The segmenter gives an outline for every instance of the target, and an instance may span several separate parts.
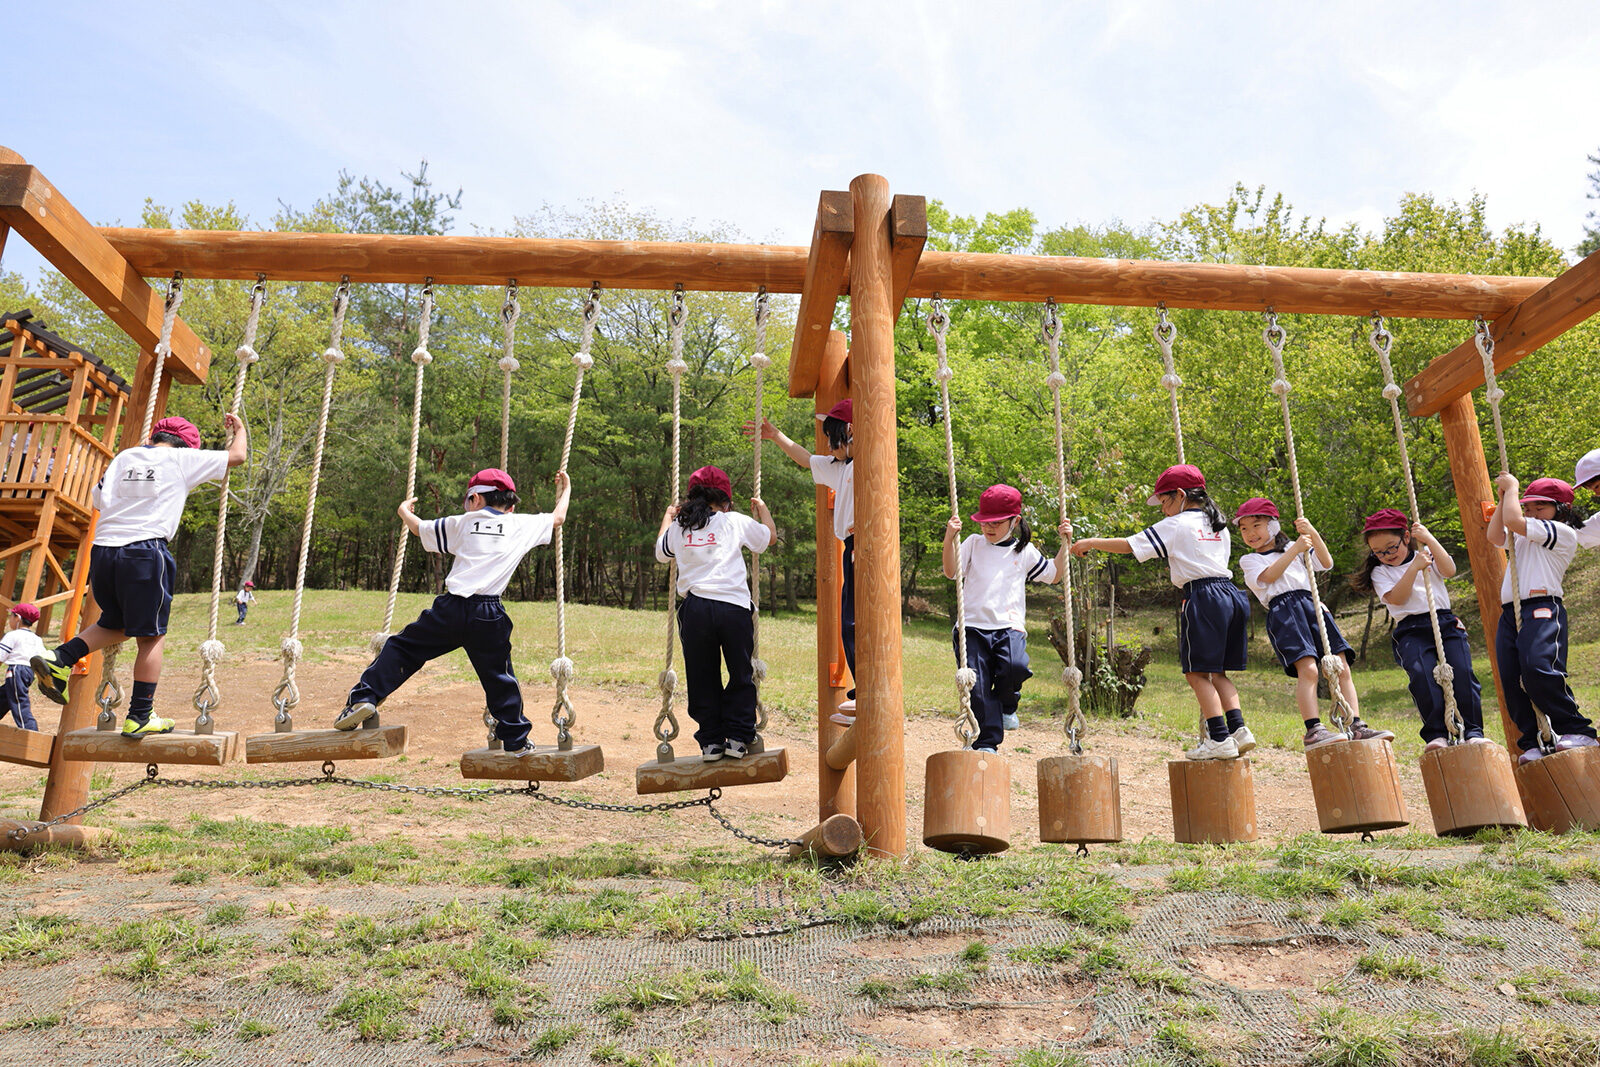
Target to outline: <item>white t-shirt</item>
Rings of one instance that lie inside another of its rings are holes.
[[[226,451],[204,450],[166,446],[137,446],[120,452],[111,462],[93,494],[93,502],[100,512],[94,543],[100,546],[121,546],[156,538],[170,540],[177,532],[189,492],[205,482],[221,481],[228,468]]]
[[[656,544],[656,559],[664,564],[676,558],[678,570],[677,589],[679,593],[732,604],[749,609],[752,605],[749,589],[749,580],[741,550],[746,547],[753,553],[760,553],[768,547],[772,536],[766,526],[746,514],[729,512],[713,512],[705,527],[688,532],[674,519]]]
[[[553,516],[548,513],[505,513],[491,508],[421,521],[420,540],[426,551],[455,556],[445,583],[447,591],[455,596],[498,595],[502,593],[523,557],[533,548],[550,542],[554,528]]]
[[[0,636],[0,660],[6,667],[21,666],[28,666],[33,656],[41,656],[47,651],[42,639],[33,631],[22,627]]]
[[[1426,615],[1428,611],[1427,595],[1423,583],[1424,579],[1431,584],[1434,595],[1434,606],[1436,610],[1450,609],[1451,601],[1442,578],[1432,566],[1424,569],[1413,581],[1411,596],[1404,604],[1397,606],[1386,601],[1383,597],[1403,579],[1409,559],[1405,563],[1394,565],[1378,565],[1372,572],[1373,589],[1393,619],[1400,620],[1412,615]]]
[[[1577,547],[1589,549],[1600,548],[1600,514],[1590,518],[1581,529],[1575,531]]]
[[[1564,523],[1527,517],[1527,536],[1513,535],[1517,568],[1518,592],[1522,598],[1537,596],[1563,596],[1562,585],[1565,572],[1574,559],[1578,546],[1578,530]],[[1500,595],[1502,604],[1510,604],[1512,599],[1509,567],[1503,577]]]
[[[833,524],[835,536],[842,542],[851,535],[854,524],[854,463],[835,459],[831,455],[813,455],[809,458],[814,483],[835,490]]]
[[[1269,567],[1277,563],[1284,554],[1283,549],[1264,553],[1251,551],[1245,554],[1240,562],[1246,586],[1264,606],[1269,606],[1272,599],[1279,595],[1296,590],[1309,592],[1311,587],[1303,559],[1295,559],[1277,580],[1264,586],[1259,581],[1259,576]],[[1308,555],[1316,572],[1329,570],[1317,560],[1314,551]]]
[[[1025,633],[1025,584],[1030,581],[1049,583],[1056,579],[1055,563],[1031,543],[1018,553],[1011,544],[993,545],[980,533],[967,536],[959,546],[958,563],[963,575],[964,623],[967,627],[985,630],[1013,629]]]
[[[1141,562],[1160,557],[1168,562],[1171,582],[1180,588],[1192,581],[1203,578],[1232,578],[1230,563],[1231,539],[1229,530],[1213,531],[1204,511],[1195,508],[1166,518],[1128,538],[1134,557]]]

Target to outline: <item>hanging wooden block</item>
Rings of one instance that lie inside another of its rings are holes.
[[[1535,829],[1559,834],[1575,830],[1600,830],[1600,747],[1582,747],[1553,753],[1516,768],[1516,779],[1529,823]]]
[[[61,738],[62,758],[68,761],[213,766],[220,766],[233,761],[238,755],[238,733],[221,731],[203,735],[184,730],[127,739],[117,731],[89,728],[70,732]]]
[[[1492,743],[1460,744],[1423,752],[1420,767],[1436,832],[1440,836],[1468,835],[1486,827],[1520,828],[1528,825],[1509,758],[1502,746]]]
[[[1345,833],[1363,833],[1409,825],[1408,810],[1401,790],[1392,746],[1387,740],[1347,740],[1321,746],[1305,754],[1321,832],[1326,834]]]
[[[1174,825],[1174,840],[1181,843],[1209,844],[1253,841],[1258,837],[1252,766],[1247,757],[1228,760],[1173,760],[1168,763]]]
[[[461,757],[460,770],[464,779],[573,782],[593,776],[604,769],[604,757],[599,745],[576,745],[564,752],[555,746],[536,746],[522,752],[508,753],[502,750],[483,748],[467,752]]]
[[[723,758],[707,763],[701,755],[681,756],[669,762],[651,761],[640,765],[636,771],[636,790],[639,795],[771,783],[783,780],[788,772],[787,752],[783,747],[749,754],[741,759]]]
[[[0,724],[0,761],[35,767],[48,767],[57,735]]]
[[[1116,757],[1068,754],[1040,760],[1036,766],[1040,820],[1040,840],[1045,842],[1081,844],[1116,842],[1122,840],[1119,769]]]
[[[1008,762],[998,754],[964,749],[935,753],[929,757],[926,765],[923,842],[931,848],[958,854],[988,854],[1001,852],[1009,847],[1010,819],[1010,771]]]
[[[348,731],[332,730],[277,732],[253,736],[247,739],[245,746],[246,762],[252,764],[273,763],[342,761],[346,760],[391,758],[403,754],[406,748],[408,733],[406,725],[381,725],[372,729],[365,722],[360,728]]]
[[[790,845],[788,851],[791,856],[797,857],[810,853],[829,858],[841,858],[855,854],[863,842],[863,833],[858,821],[849,815],[838,812],[824,820],[815,827],[801,835],[797,843]]]

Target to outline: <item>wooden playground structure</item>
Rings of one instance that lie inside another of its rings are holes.
[[[855,519],[859,718],[847,729],[829,720],[847,685],[838,632],[839,545],[832,535],[830,492],[819,487],[817,501],[819,820],[852,815],[872,852],[905,855],[907,818],[901,663],[901,588],[894,326],[907,297],[1038,302],[1409,318],[1491,320],[1494,367],[1503,370],[1600,310],[1600,252],[1555,278],[1496,277],[928,251],[925,199],[892,194],[886,178],[862,174],[844,191],[822,192],[809,247],[390,235],[168,231],[93,227],[42,174],[15,153],[0,147],[0,250],[8,233],[29,243],[139,345],[142,353],[132,386],[83,361],[72,363],[71,406],[54,418],[72,438],[74,462],[55,468],[71,485],[23,483],[0,492],[0,527],[53,560],[78,547],[76,570],[30,563],[20,597],[64,604],[69,628],[95,613],[83,587],[93,520],[82,499],[115,448],[139,443],[139,421],[117,422],[123,409],[163,411],[170,384],[205,381],[213,353],[180,319],[172,330],[166,373],[157,379],[154,353],[163,325],[163,299],[143,279],[165,277],[459,285],[758,292],[800,294],[788,375],[789,395],[814,398],[818,413],[847,396],[854,400],[855,474],[863,506]],[[1537,762],[1544,779],[1517,774],[1497,746],[1457,746],[1436,755],[1491,762],[1470,773],[1500,783],[1485,791],[1463,788],[1468,771],[1423,767],[1440,831],[1524,822],[1523,809],[1542,827],[1596,826],[1600,761],[1579,750]],[[1409,414],[1441,419],[1491,662],[1505,556],[1487,541],[1484,503],[1495,500],[1472,394],[1486,379],[1471,337],[1403,384]],[[999,819],[982,804],[996,756],[968,751],[949,780],[929,781],[930,821],[937,791],[958,797],[940,821]],[[1084,756],[1098,768],[1084,775],[1052,769],[1053,806],[1116,807],[1115,760]],[[93,763],[66,759],[59,742],[48,755],[49,777],[39,818],[48,820],[85,802]],[[1190,767],[1191,807],[1226,806],[1248,782],[1248,764]],[[27,326],[19,324],[0,399],[0,441],[32,417],[19,409],[14,384]],[[92,686],[79,681],[63,711],[60,734],[86,730],[94,721]],[[1384,770],[1351,766],[1335,786],[1353,796],[1383,788]],[[1188,840],[1249,840],[1254,827],[1196,831]],[[849,336],[832,328],[839,297],[849,296]],[[11,594],[16,555],[7,553],[4,594]],[[1102,841],[1104,836],[1046,834],[1045,840]],[[1226,773],[1243,785],[1205,783],[1199,777]],[[0,759],[17,759],[12,742],[0,735]],[[95,675],[98,654],[80,668]]]

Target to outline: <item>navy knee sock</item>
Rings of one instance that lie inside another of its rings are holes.
[[[1241,709],[1230,709],[1225,712],[1224,719],[1229,733],[1239,730],[1245,725]]]
[[[1207,718],[1206,723],[1209,736],[1214,741],[1224,741],[1228,739],[1230,733],[1224,717]]]
[[[154,696],[157,686],[156,682],[144,682],[135,680],[133,684],[131,697],[128,710],[128,718],[141,723],[147,721],[152,713]]]
[[[85,643],[77,636],[63,643],[53,652],[57,663],[62,666],[70,667],[84,657],[88,655],[90,651]]]

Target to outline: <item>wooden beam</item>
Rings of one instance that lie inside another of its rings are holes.
[[[807,255],[801,298],[794,331],[789,370],[789,390],[791,397],[810,396],[816,391],[824,350],[828,343],[838,296],[847,283],[848,254],[853,237],[853,211],[849,192],[825,191],[820,196],[812,243]]]
[[[0,221],[10,226],[146,352],[152,351],[158,342],[162,324],[164,295],[156,293],[92,225],[34,167],[16,163],[0,163]],[[182,382],[193,384],[205,381],[212,352],[180,318],[173,331],[169,371]]]
[[[1496,318],[1490,330],[1495,341],[1494,360],[1497,374],[1600,311],[1600,251],[1596,251],[1532,293],[1514,307]],[[1408,411],[1414,416],[1433,415],[1485,383],[1481,358],[1471,337],[1435,360],[1404,385]]]
[[[892,304],[896,318],[903,305],[928,237],[927,222],[926,197],[895,194],[892,201],[890,217],[892,284]]]

